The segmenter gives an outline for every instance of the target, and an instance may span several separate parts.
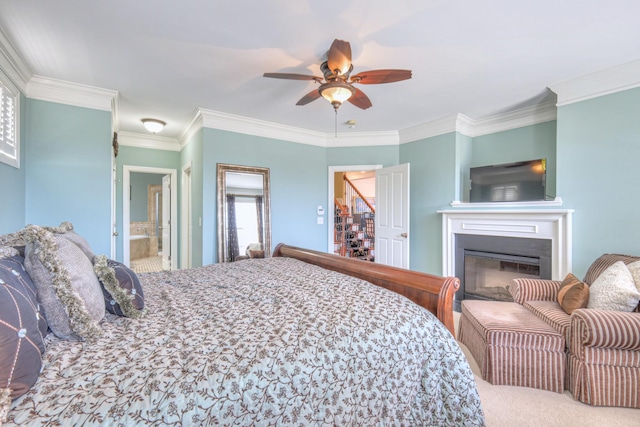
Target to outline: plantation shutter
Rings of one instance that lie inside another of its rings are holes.
[[[16,159],[17,155],[16,138],[16,96],[5,86],[0,81],[0,152],[9,158]]]

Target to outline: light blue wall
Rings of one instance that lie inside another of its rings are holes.
[[[327,166],[362,165],[376,165],[380,164],[384,167],[391,166],[399,164],[399,153],[398,146],[373,146],[369,147],[334,147],[326,149]]]
[[[148,185],[162,185],[162,174],[135,173],[131,173],[130,180],[131,189],[130,212],[130,222],[146,222],[148,219]]]
[[[26,145],[26,119],[26,100],[24,96],[20,94],[20,131],[22,148],[20,158],[20,169],[1,163],[0,164],[0,183],[2,183],[2,197],[4,201],[2,208],[0,210],[0,234],[12,233],[19,230],[25,226],[26,164],[26,153],[24,148]]]
[[[482,166],[543,158],[547,158],[547,168],[546,185],[547,195],[551,198],[556,197],[556,120],[481,136],[474,137],[472,144],[472,166]],[[464,200],[468,200],[468,187]]]
[[[192,197],[191,206],[191,219],[192,237],[191,258],[193,267],[203,266],[203,228],[202,224],[203,212],[203,187],[204,181],[203,154],[203,130],[201,129],[191,138],[182,150],[180,154],[181,169],[190,164],[191,168],[191,193]],[[186,265],[181,252],[180,264],[183,268]],[[180,199],[182,202],[182,192],[180,192]]]
[[[400,145],[400,155],[400,163],[410,163],[410,269],[435,274],[442,274],[442,245],[441,216],[436,211],[447,207],[450,202],[454,200],[456,192],[457,161],[456,157],[457,133],[450,133]]]
[[[116,173],[117,177],[116,196],[116,220],[118,235],[116,239],[116,260],[123,261],[123,165],[135,166],[151,167],[180,170],[180,153],[176,151],[159,150],[133,147],[120,145],[119,149],[119,153],[116,159]],[[178,187],[180,180],[180,173],[178,173]]]
[[[640,88],[617,93],[560,107],[558,111],[557,190],[564,202],[563,207],[574,208],[573,225],[573,272],[579,277],[583,277],[590,263],[603,253],[619,253],[640,255],[640,192],[638,188],[640,181],[640,109]]]
[[[37,100],[28,99],[26,103],[26,136],[23,140],[23,151],[27,158],[25,219],[27,223],[56,226],[65,221],[70,221],[78,233],[85,237],[96,253],[110,254],[111,220],[111,112],[84,108]]]
[[[302,247],[319,250],[326,250],[327,223],[319,226],[316,222],[316,210],[317,206],[326,204],[327,192],[326,148],[205,128],[203,134],[203,265],[217,261],[217,242],[216,163],[223,163],[270,168],[271,184],[271,206],[272,240],[273,245],[281,242]]]

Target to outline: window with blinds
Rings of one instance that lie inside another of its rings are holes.
[[[19,95],[17,90],[11,90],[8,84],[4,82],[0,74],[0,161],[15,167],[19,168],[20,163],[19,156],[18,120],[19,104]]]

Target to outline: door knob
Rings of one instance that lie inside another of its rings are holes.
[[[401,237],[407,238],[408,237],[408,233],[401,233]]]
[[[112,233],[114,234],[112,235],[117,237],[119,235],[117,231],[115,231]]]

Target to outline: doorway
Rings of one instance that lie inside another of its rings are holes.
[[[123,168],[123,263],[131,268],[137,273],[142,273],[173,269],[177,269],[177,221],[172,221],[171,218],[177,218],[177,192],[172,190],[176,187],[176,170],[157,168],[130,166],[126,165]]]
[[[328,226],[328,252],[347,257],[357,258],[369,261],[375,261],[375,170],[380,169],[382,165],[349,165],[329,167],[329,175]]]

